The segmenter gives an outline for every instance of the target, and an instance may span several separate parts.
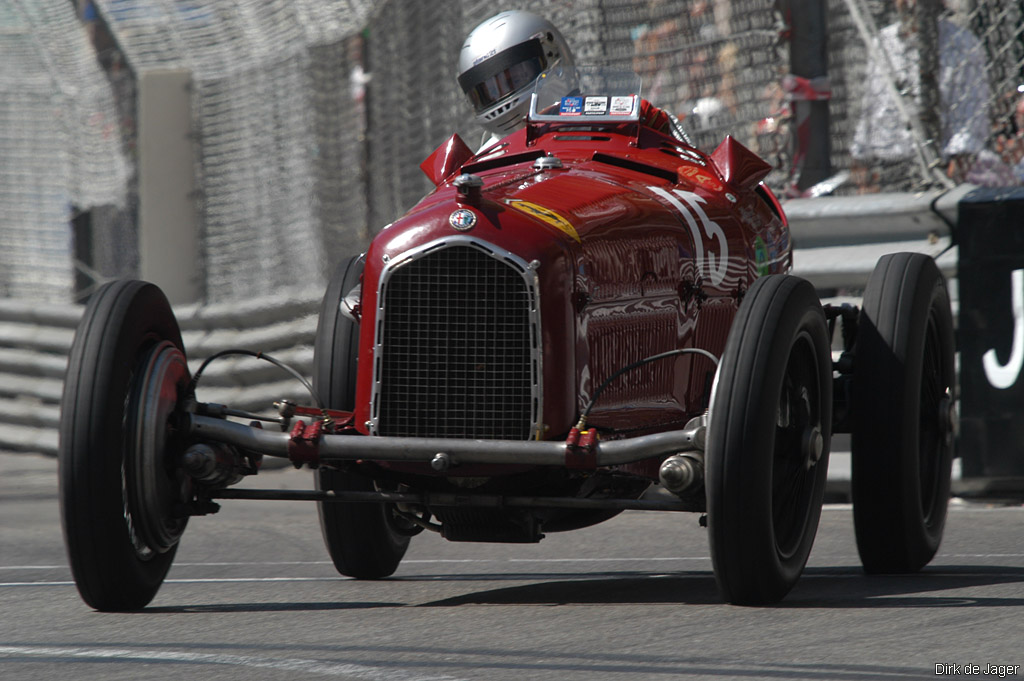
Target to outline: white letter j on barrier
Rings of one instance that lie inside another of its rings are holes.
[[[997,389],[1007,389],[1015,384],[1024,364],[1024,270],[1014,270],[1011,275],[1012,305],[1014,321],[1014,330],[1010,356],[1008,362],[1004,365],[1000,364],[994,349],[990,349],[984,354],[982,359],[986,376],[990,384]]]

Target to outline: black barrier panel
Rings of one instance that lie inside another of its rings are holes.
[[[958,450],[962,458],[963,493],[989,494],[1006,492],[1024,494],[1024,188],[1003,189],[987,188],[973,191],[960,202],[956,238],[959,250],[958,280],[959,292],[958,340],[960,351],[961,426]]]

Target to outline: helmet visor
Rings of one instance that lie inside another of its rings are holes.
[[[503,99],[530,86],[548,66],[539,40],[535,39],[512,47],[487,59],[469,69],[458,78],[459,83],[470,99],[478,113],[492,106]]]

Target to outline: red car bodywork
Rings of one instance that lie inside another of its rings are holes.
[[[355,427],[364,434],[377,434],[373,363],[364,360],[388,349],[378,343],[379,281],[385,268],[409,252],[460,235],[449,219],[457,209],[471,211],[476,221],[461,235],[533,263],[538,283],[542,342],[541,411],[534,439],[564,439],[599,384],[627,364],[669,350],[692,347],[720,356],[740,300],[754,279],[762,274],[785,272],[791,267],[791,247],[787,222],[773,194],[760,182],[771,167],[730,137],[711,156],[635,122],[589,130],[559,124],[532,126],[474,157],[457,135],[446,142],[422,166],[438,188],[375,238],[366,255],[361,302],[360,368],[356,396]],[[607,439],[677,429],[707,408],[715,367],[707,358],[686,354],[639,368],[610,385],[592,411],[589,422]],[[458,189],[454,180],[467,173],[483,180],[478,196]],[[657,461],[634,466],[657,479]]]
[[[179,324],[164,293],[152,283],[130,280],[108,282],[89,300],[70,352],[61,413],[61,503],[70,564],[83,599],[99,610],[134,610],[148,605],[169,570],[188,517],[215,513],[222,499],[315,500],[327,550],[340,575],[377,580],[395,573],[414,535],[428,529],[451,541],[526,543],[607,520],[625,510],[697,512],[707,529],[715,578],[725,601],[756,606],[779,601],[793,587],[809,557],[824,500],[832,432],[851,432],[853,513],[858,549],[867,572],[912,573],[928,563],[939,548],[949,494],[956,418],[954,321],[942,273],[930,256],[903,252],[882,257],[866,285],[862,306],[823,306],[811,282],[786,274],[793,261],[788,224],[764,180],[770,166],[729,137],[709,156],[643,123],[650,113],[631,84],[610,76],[590,87],[541,107],[540,78],[526,129],[475,155],[454,136],[421,165],[438,188],[375,238],[365,254],[339,260],[323,297],[314,341],[312,382],[271,356],[245,349],[221,349],[190,373]],[[198,400],[195,391],[210,361],[229,355],[263,358],[304,383],[314,404],[275,401],[276,417]],[[264,455],[316,470],[313,490],[231,488],[258,471]]]

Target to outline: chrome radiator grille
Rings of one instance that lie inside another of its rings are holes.
[[[531,270],[508,254],[500,254],[474,241],[425,249],[420,255],[384,271],[380,288],[377,337],[373,415],[376,434],[394,436],[499,439],[531,439],[539,416],[539,314]]]

